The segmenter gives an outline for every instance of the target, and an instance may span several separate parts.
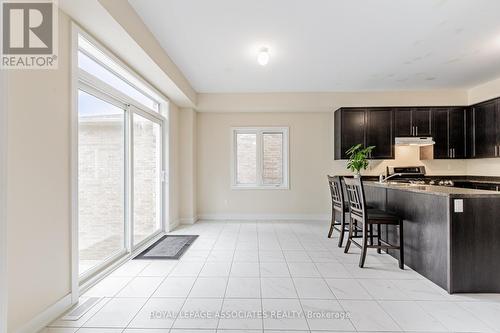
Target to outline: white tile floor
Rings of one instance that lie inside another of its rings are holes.
[[[103,296],[102,301],[77,321],[57,320],[46,329],[45,333],[122,333],[255,332],[372,332],[500,332],[500,294],[478,295],[450,295],[410,269],[399,271],[396,260],[388,256],[369,252],[365,270],[358,267],[359,252],[354,248],[347,256],[337,245],[337,238],[327,239],[328,224],[317,222],[200,222],[191,226],[183,226],[172,233],[181,234],[196,234],[201,235],[179,261],[129,261],[90,290],[83,296]],[[227,316],[217,318],[216,313]]]

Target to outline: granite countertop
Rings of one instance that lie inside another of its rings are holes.
[[[496,197],[500,198],[500,192],[484,190],[462,188],[441,186],[429,185],[425,185],[395,184],[390,182],[386,183],[381,183],[377,181],[364,181],[363,183],[367,186],[372,186],[396,190],[437,195],[452,197]]]

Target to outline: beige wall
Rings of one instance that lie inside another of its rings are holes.
[[[180,122],[179,127],[181,148],[179,152],[180,174],[180,223],[192,223],[195,221],[197,213],[196,190],[197,179],[196,172],[197,128],[197,112],[193,109],[181,109],[180,114]]]
[[[170,152],[169,153],[170,157],[169,164],[169,180],[171,184],[169,195],[169,220],[168,222],[170,230],[174,229],[179,223],[180,189],[180,164],[179,160],[180,144],[180,133],[179,129],[180,119],[180,110],[175,104],[171,103],[169,105],[170,110],[169,127],[169,136],[170,140],[169,145]]]
[[[8,75],[8,179],[7,183],[8,195],[8,275],[9,283],[8,310],[9,332],[21,326],[45,309],[68,294],[70,290],[71,255],[70,248],[70,142],[69,137],[70,111],[70,37],[69,18],[60,11],[59,22],[59,70],[26,70],[10,71]]]
[[[452,105],[468,105],[468,96],[465,90],[434,90],[432,91],[411,91],[345,92],[299,93],[248,93],[220,94],[207,93],[198,94],[197,110],[204,112],[329,112],[340,107],[371,106],[429,106]]]
[[[351,174],[346,168],[346,161],[333,161],[333,113],[307,112],[279,113],[198,113],[198,213],[201,218],[207,217],[238,218],[270,216],[286,218],[322,218],[328,214],[329,204],[326,174]],[[290,190],[232,190],[230,186],[230,149],[231,141],[230,128],[239,126],[287,126],[291,129],[289,133],[290,151],[289,161],[290,167]],[[461,160],[449,161],[420,161],[418,147],[396,147],[396,160],[380,161],[373,161],[364,173],[368,175],[377,175],[384,173],[387,165],[426,165],[429,175],[466,174],[466,162]]]
[[[468,93],[469,104],[473,104],[498,97],[500,96],[500,78],[495,80],[484,83],[469,90]],[[500,159],[496,158],[488,159],[467,160],[467,172],[469,175],[500,176]]]

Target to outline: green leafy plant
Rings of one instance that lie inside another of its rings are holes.
[[[361,169],[366,170],[369,164],[368,157],[369,155],[376,146],[370,146],[365,148],[362,144],[356,144],[346,151],[346,153],[349,157],[347,168],[359,176]]]

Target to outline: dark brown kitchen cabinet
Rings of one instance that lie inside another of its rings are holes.
[[[412,124],[414,128],[414,136],[431,136],[431,108],[413,108],[412,111]]]
[[[375,108],[371,109],[367,109],[366,113],[367,125],[367,133],[366,137],[367,139],[366,146],[375,146],[375,147],[370,156],[371,159],[394,159],[394,133],[393,135],[394,111],[390,108]]]
[[[395,118],[394,116],[395,128],[395,137],[406,137],[413,136],[412,131],[413,131],[412,124],[412,116],[411,118],[412,113],[410,108],[395,108],[394,110]]]
[[[431,136],[431,108],[427,107],[416,107],[412,108],[395,108],[395,129],[396,137],[425,136]]]
[[[366,109],[361,109],[343,108],[336,111],[334,116],[335,126],[335,159],[348,159],[346,152],[350,147],[357,144],[361,144],[365,145],[366,141]]]
[[[435,142],[434,149],[434,159],[461,159],[466,157],[466,112],[465,108],[460,107],[458,108],[436,108],[432,109],[432,132],[431,134]]]
[[[484,158],[499,157],[499,152],[500,142],[499,138],[500,134],[500,129],[497,123],[500,121],[499,100],[491,100],[473,106],[472,109],[473,133],[472,157],[477,158]]]

